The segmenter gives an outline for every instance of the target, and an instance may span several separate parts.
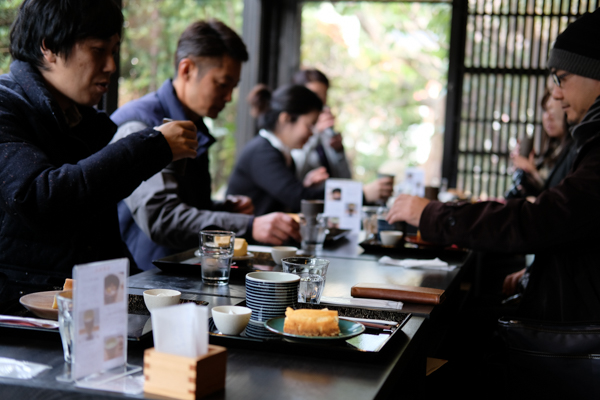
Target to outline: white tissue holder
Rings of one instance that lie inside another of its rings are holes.
[[[184,400],[192,400],[200,398],[224,388],[225,387],[227,352],[225,347],[209,345],[207,354],[196,358],[192,358],[157,352],[153,347],[144,351],[144,392]]]

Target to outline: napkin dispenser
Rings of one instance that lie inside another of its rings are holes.
[[[226,348],[220,346],[208,345],[208,353],[196,358],[192,358],[158,352],[153,347],[144,351],[144,392],[152,394],[185,400],[192,400],[201,398],[224,388],[225,386],[227,353]]]
[[[354,297],[391,300],[424,304],[439,304],[443,302],[445,298],[445,294],[444,290],[429,288],[404,285],[396,285],[380,283],[360,283],[355,285],[351,289],[351,295]]]

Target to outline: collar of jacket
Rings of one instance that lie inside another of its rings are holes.
[[[57,125],[60,133],[66,136],[77,138],[76,133],[69,127],[66,116],[48,89],[45,81],[38,69],[27,62],[15,60],[11,63],[9,76],[25,93],[33,111],[36,115],[35,118],[48,124],[48,126]],[[106,145],[117,130],[116,125],[102,112],[98,112],[94,107],[90,107],[79,105],[75,105],[85,124],[76,124],[75,129],[84,133],[90,126],[94,128],[94,137],[90,140],[98,146],[102,147]]]
[[[167,79],[157,91],[157,95],[162,107],[167,115],[174,120],[188,120],[189,118],[185,114],[183,106],[179,99],[178,99],[172,83],[172,79]],[[209,148],[216,140],[210,133],[202,118],[195,122],[197,130],[198,149],[196,158],[198,157],[208,150]]]
[[[42,75],[36,67],[27,62],[15,60],[10,64],[10,72],[14,79],[24,91],[35,110],[39,110],[41,115],[45,118],[51,117],[59,126],[62,132],[68,132],[69,127],[65,116],[58,103],[48,89]]]
[[[580,123],[573,127],[571,134],[575,141],[577,148],[580,149],[583,145],[597,136],[600,135],[600,95],[592,105]]]

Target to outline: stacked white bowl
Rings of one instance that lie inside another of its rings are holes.
[[[262,326],[268,319],[284,316],[287,307],[295,308],[297,301],[299,280],[299,276],[293,274],[281,272],[261,272],[250,273],[246,275],[246,306],[252,310],[250,323]]]

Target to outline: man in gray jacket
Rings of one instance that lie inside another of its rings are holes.
[[[198,246],[198,232],[203,229],[222,229],[234,231],[237,236],[263,243],[278,245],[292,239],[299,240],[298,223],[285,213],[274,213],[258,217],[252,216],[253,206],[249,198],[242,196],[234,196],[221,203],[212,200],[208,153],[209,147],[215,141],[203,121],[204,117],[215,118],[231,99],[232,92],[239,82],[241,66],[248,58],[245,45],[236,33],[220,21],[210,20],[193,23],[181,34],[175,56],[175,77],[164,82],[159,90],[127,104],[116,111],[110,118],[120,127],[113,141],[117,141],[133,133],[161,123],[166,118],[174,120],[190,120],[194,122],[197,130],[198,148],[194,159],[174,163],[139,186],[132,195],[119,205],[119,216],[122,235],[140,268],[145,269],[152,268],[152,261],[174,253]]]

